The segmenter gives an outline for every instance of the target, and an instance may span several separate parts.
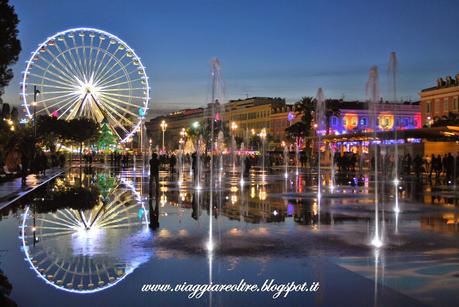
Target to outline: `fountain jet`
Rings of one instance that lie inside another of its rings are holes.
[[[371,115],[372,121],[373,134],[373,138],[376,142],[376,132],[378,127],[377,122],[377,104],[379,100],[379,91],[378,70],[377,66],[370,67],[368,82],[367,80],[366,91],[368,98],[369,96],[368,107]],[[375,141],[373,151],[374,149],[374,199],[375,207],[374,211],[375,221],[375,225],[374,236],[371,242],[372,245],[377,248],[381,247],[383,244],[380,233],[379,217],[379,213],[378,180],[378,146]]]

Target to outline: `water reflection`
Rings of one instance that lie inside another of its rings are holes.
[[[152,239],[147,226],[148,222],[147,213],[140,196],[131,181],[113,176],[108,173],[98,173],[94,172],[84,173],[72,172],[56,180],[45,193],[46,198],[36,199],[26,208],[23,217],[21,231],[21,241],[26,260],[41,279],[50,285],[61,290],[77,293],[88,293],[100,291],[116,285],[151,257],[152,252],[143,247],[143,242]]]

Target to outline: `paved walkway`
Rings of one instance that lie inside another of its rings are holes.
[[[27,176],[26,184],[22,186],[21,177],[0,184],[0,210],[6,207],[15,201],[22,197],[31,192],[42,185],[53,179],[64,172],[63,168],[56,167],[46,170],[46,176],[42,176],[38,177],[34,174]]]

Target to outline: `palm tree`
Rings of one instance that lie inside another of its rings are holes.
[[[291,137],[302,137],[306,136],[310,134],[311,126],[313,119],[313,113],[315,109],[315,100],[311,97],[304,97],[297,101],[294,105],[294,110],[297,115],[301,115],[301,120],[293,125],[285,129],[286,133]]]

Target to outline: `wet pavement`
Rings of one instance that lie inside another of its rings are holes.
[[[11,298],[21,306],[38,305],[83,305],[138,306],[155,304],[180,305],[184,304],[226,306],[231,304],[274,305],[280,302],[291,305],[359,306],[372,305],[388,306],[451,305],[459,300],[459,215],[456,188],[441,182],[417,181],[414,177],[401,182],[398,196],[400,212],[394,212],[394,186],[390,181],[381,183],[379,205],[384,246],[377,250],[370,244],[374,231],[374,206],[373,179],[366,177],[362,185],[337,185],[332,192],[325,184],[321,199],[317,199],[317,183],[315,174],[301,172],[297,177],[293,170],[286,179],[281,169],[266,173],[252,172],[241,186],[239,173],[216,174],[216,185],[211,199],[206,179],[209,173],[203,173],[202,189],[197,189],[192,175],[186,167],[183,177],[161,170],[158,190],[148,182],[148,171],[140,169],[106,170],[94,169],[73,169],[1,211],[4,218],[0,223],[0,268],[13,286]],[[286,298],[272,299],[270,293],[220,293],[206,294],[199,299],[188,299],[186,293],[142,293],[141,288],[144,283],[238,283],[242,279],[261,285],[267,279],[273,278],[278,282],[321,282],[318,293],[292,293]],[[211,252],[206,248],[211,226],[213,248]]]

